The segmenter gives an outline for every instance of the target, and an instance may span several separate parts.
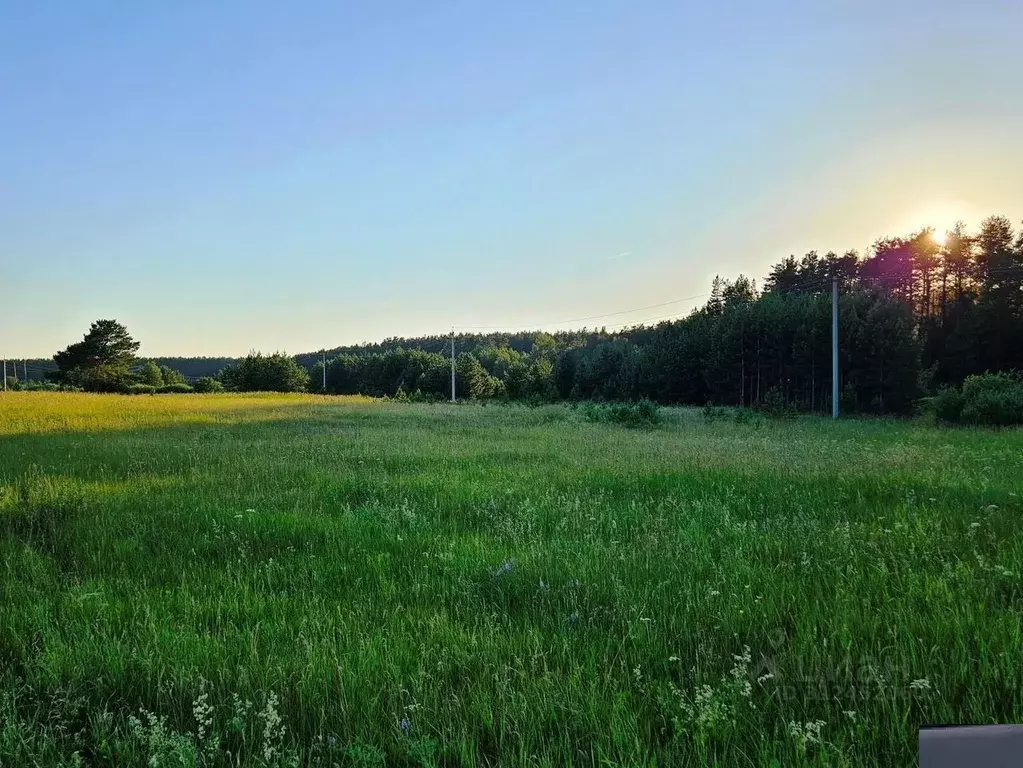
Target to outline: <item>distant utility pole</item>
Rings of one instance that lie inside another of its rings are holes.
[[[326,392],[326,360],[325,349],[322,352],[323,357],[322,358],[323,369],[322,374],[322,387],[324,392]]]
[[[3,361],[3,391],[7,392],[7,377],[6,362],[6,358]]]
[[[832,410],[833,419],[839,419],[839,359],[838,352],[839,338],[838,334],[839,310],[838,276],[834,274],[832,289],[833,308],[832,337]]]
[[[454,327],[452,327],[451,336],[451,402],[456,403],[455,363],[455,332]]]

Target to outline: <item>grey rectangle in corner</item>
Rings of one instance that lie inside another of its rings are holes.
[[[921,727],[919,733],[919,768],[1020,768],[1023,764],[1023,725],[991,725],[987,726],[959,726]]]

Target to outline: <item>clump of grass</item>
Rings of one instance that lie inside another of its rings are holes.
[[[632,428],[654,427],[662,422],[659,406],[648,400],[641,400],[636,402],[586,403],[581,410],[585,419],[591,422],[616,424]]]

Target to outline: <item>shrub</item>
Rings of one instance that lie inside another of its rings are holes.
[[[195,391],[190,385],[178,383],[176,384],[172,384],[166,385],[156,388],[156,394],[191,393]]]
[[[777,388],[773,387],[766,394],[760,406],[760,410],[770,417],[778,419],[793,419],[797,414],[797,408],[792,404],[787,402],[783,393]]]
[[[155,394],[157,390],[156,386],[149,384],[137,383],[128,386],[127,390],[127,394],[135,395],[150,394]]]
[[[938,420],[948,423],[984,426],[1007,426],[1023,424],[1023,379],[1016,375],[1007,373],[987,373],[967,377],[960,390],[946,389],[930,400],[929,407]]]
[[[962,395],[956,388],[943,388],[934,397],[927,399],[925,407],[932,412],[939,421],[952,424],[959,423],[961,418],[964,404]]]
[[[738,425],[750,425],[759,428],[764,424],[764,416],[750,408],[737,408],[734,414],[734,422]]]
[[[67,391],[82,391],[78,388],[72,387],[68,385],[62,385],[56,382],[45,380],[32,379],[28,380],[16,380],[11,388],[15,391],[44,391],[48,392]]]
[[[281,353],[266,355],[259,353],[252,353],[238,364],[225,367],[220,373],[219,377],[226,389],[234,391],[261,391],[300,392],[307,391],[310,380],[309,372],[299,364],[296,359]]]
[[[994,373],[967,377],[962,386],[963,409],[961,415],[962,423],[992,426],[1006,426],[1023,424],[1023,379],[1009,373]]]
[[[410,403],[437,403],[445,400],[444,396],[434,393],[424,393],[418,388],[407,397]]]
[[[713,404],[709,402],[702,408],[702,413],[704,420],[708,423],[712,423],[727,417],[728,413],[727,409],[723,407],[713,405]]]
[[[627,403],[612,403],[600,404],[589,402],[582,407],[583,416],[589,421],[597,423],[613,423],[632,428],[654,426],[661,422],[661,414],[656,404],[648,400],[642,400],[637,402]]]
[[[218,379],[211,377],[201,377],[195,381],[194,388],[195,392],[202,393],[218,393],[226,391],[223,385]]]

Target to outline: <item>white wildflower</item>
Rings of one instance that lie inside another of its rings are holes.
[[[286,729],[278,712],[279,700],[274,692],[270,692],[267,696],[265,708],[258,715],[263,722],[263,757],[265,762],[272,763],[281,753],[284,735]]]
[[[820,720],[816,720],[800,724],[795,721],[790,721],[789,726],[789,732],[791,737],[796,741],[798,749],[802,752],[806,750],[807,746],[821,743],[821,731],[827,722]]]
[[[211,733],[212,729],[214,708],[209,702],[209,697],[207,692],[203,689],[199,696],[193,701],[192,710],[197,726],[197,739],[201,742]]]

